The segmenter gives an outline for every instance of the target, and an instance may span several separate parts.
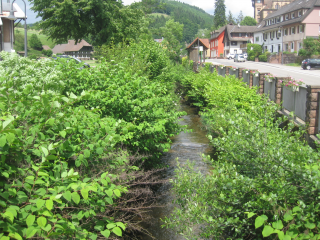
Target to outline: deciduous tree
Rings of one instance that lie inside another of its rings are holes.
[[[37,36],[36,34],[32,34],[29,40],[29,44],[31,48],[38,50],[42,50],[42,44],[40,40]]]
[[[240,25],[245,26],[255,26],[257,23],[257,21],[253,18],[249,16],[246,16],[240,23]]]

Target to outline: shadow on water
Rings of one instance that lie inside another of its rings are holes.
[[[205,174],[209,171],[210,167],[207,163],[203,162],[201,155],[204,154],[213,156],[214,152],[213,148],[208,144],[210,143],[206,136],[206,132],[203,128],[201,123],[200,118],[197,114],[197,109],[181,103],[181,111],[187,112],[180,124],[189,126],[186,129],[192,129],[192,131],[182,132],[173,138],[172,142],[171,150],[163,155],[161,160],[168,167],[163,176],[165,179],[169,179],[173,178],[175,174],[174,171],[177,165],[177,157],[181,167],[189,161],[194,163],[196,168]],[[154,208],[151,213],[153,220],[147,223],[143,223],[143,227],[147,229],[152,234],[156,240],[182,240],[186,238],[174,233],[171,229],[161,228],[162,222],[160,219],[164,219],[167,215],[169,217],[174,208],[173,202],[174,194],[171,190],[171,184],[164,184],[156,191],[163,196],[158,200],[158,204],[164,207]],[[142,236],[141,240],[151,240],[152,238],[148,236]]]

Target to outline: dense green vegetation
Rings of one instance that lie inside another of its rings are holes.
[[[157,7],[154,8],[153,13],[163,13],[170,16],[174,21],[184,25],[183,31],[182,42],[190,43],[194,38],[199,29],[212,28],[213,21],[213,17],[202,9],[188,4],[175,1],[163,0],[157,2]],[[165,23],[167,19],[165,16],[152,14],[150,16],[151,20],[149,28],[153,34],[153,38],[159,38],[163,37],[159,33],[158,28],[165,26]]]
[[[55,61],[46,59],[35,61],[5,52],[1,53],[0,69],[1,73],[0,104],[0,153],[1,157],[0,194],[0,240],[33,238],[42,239],[87,239],[118,238],[129,232],[141,229],[133,219],[148,207],[148,200],[153,194],[146,186],[150,173],[145,173],[143,169],[157,166],[157,156],[170,148],[170,137],[182,130],[176,119],[183,114],[175,110],[173,102],[178,100],[174,93],[177,76],[169,59],[168,52],[154,41],[143,41],[124,47],[104,47],[100,54],[107,56],[94,68],[80,68],[72,61],[67,62],[63,59]]]
[[[192,164],[187,168],[179,167],[175,180],[173,180],[174,190],[177,194],[175,202],[178,206],[170,218],[165,220],[166,226],[175,228],[188,239],[278,239],[282,240],[299,239],[319,239],[320,235],[319,230],[319,189],[320,175],[319,152],[313,150],[304,140],[303,135],[305,131],[297,129],[293,123],[276,117],[278,106],[262,96],[256,94],[256,88],[249,89],[244,83],[232,76],[222,77],[215,72],[210,74],[208,70],[203,70],[198,74],[190,73],[180,80],[181,91],[185,94],[188,101],[200,107],[202,119],[208,130],[208,136],[218,153],[218,160],[212,160],[207,155],[203,158],[212,165],[212,173],[205,176],[193,168]]]

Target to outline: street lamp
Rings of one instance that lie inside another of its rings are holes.
[[[282,49],[281,56],[281,63],[283,66],[283,32],[282,34],[283,28],[282,26],[279,26],[278,33],[281,33],[281,51]],[[282,28],[282,31],[281,30]]]
[[[26,4],[24,0],[21,1],[23,1],[25,6],[25,10],[24,15],[25,13],[24,19],[25,23],[24,24],[25,35],[24,44],[25,53],[25,57],[27,57],[27,31],[26,16]],[[13,21],[17,19],[14,15],[13,7],[13,3],[16,1],[14,0],[13,1],[11,5],[10,15],[7,17],[9,20],[13,20]]]

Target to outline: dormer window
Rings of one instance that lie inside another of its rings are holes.
[[[300,11],[302,10],[298,11],[298,17],[301,17],[302,15],[302,11]]]
[[[295,17],[295,13],[291,13],[291,19],[294,19]]]
[[[288,20],[289,17],[287,13],[285,16],[285,20]]]
[[[277,17],[277,23],[281,22],[280,21],[280,17]]]
[[[283,18],[284,19],[282,15],[280,21],[283,22]]]

